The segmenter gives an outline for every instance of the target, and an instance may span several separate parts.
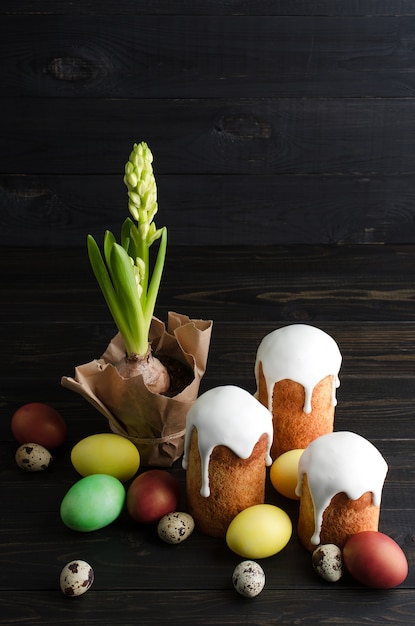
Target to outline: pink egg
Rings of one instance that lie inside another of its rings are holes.
[[[380,532],[374,531],[363,531],[350,537],[343,548],[343,559],[347,570],[357,581],[369,587],[383,589],[395,587],[404,581],[408,573],[408,564],[405,554],[397,543],[390,537]]]

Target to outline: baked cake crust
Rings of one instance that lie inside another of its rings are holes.
[[[303,409],[305,400],[305,390],[301,384],[291,380],[286,379],[276,382],[273,387],[272,408],[274,435],[271,450],[271,456],[273,460],[285,452],[295,449],[304,449],[315,439],[321,435],[333,432],[335,409],[332,402],[333,390],[333,375],[328,375],[314,387],[311,401],[312,409],[311,413],[305,413]],[[269,401],[266,383],[261,361],[258,368],[258,380],[257,399],[265,406],[269,406]]]
[[[211,453],[209,464],[209,475],[210,495],[206,497],[201,495],[202,479],[201,459],[199,454],[197,429],[194,428],[191,436],[186,477],[187,507],[195,522],[196,527],[203,533],[216,537],[225,537],[229,524],[238,513],[250,506],[264,503],[265,493],[266,467],[266,458],[268,446],[268,434],[263,434],[255,445],[251,455],[248,459],[241,459],[227,447],[223,445],[216,446]]]
[[[346,494],[342,492],[334,495],[324,512],[320,532],[320,544],[334,544],[342,549],[348,538],[357,533],[368,530],[377,531],[379,523],[380,507],[373,504],[371,492],[366,492],[356,500],[349,499]],[[297,530],[299,538],[304,547],[311,552],[318,546],[310,541],[315,531],[315,520],[314,507],[308,483],[307,475],[303,475],[302,489]]]

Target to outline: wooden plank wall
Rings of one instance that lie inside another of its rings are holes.
[[[127,0],[109,1],[3,0],[0,9],[0,214],[1,246],[84,246],[88,231],[100,238],[106,227],[116,232],[127,213],[126,193],[122,178],[124,164],[134,141],[147,140],[154,153],[160,205],[157,224],[169,226],[170,245],[405,243],[415,243],[415,1],[393,0],[220,0]]]

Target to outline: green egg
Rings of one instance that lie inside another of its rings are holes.
[[[61,518],[65,525],[74,530],[88,532],[100,529],[112,523],[120,514],[125,503],[126,493],[124,486],[117,478],[104,474],[94,474],[78,480],[68,491],[61,502],[60,513]]]

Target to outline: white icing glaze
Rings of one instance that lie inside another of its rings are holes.
[[[198,398],[188,412],[186,418],[186,430],[184,452],[182,466],[187,470],[190,442],[193,429],[197,428],[198,438],[198,446],[201,460],[202,472],[202,485],[200,493],[205,497],[210,496],[209,477],[209,462],[212,451],[217,446],[222,445],[227,447],[243,460],[249,458],[255,445],[263,434],[267,434],[268,442],[266,465],[271,465],[272,461],[270,452],[273,436],[272,415],[253,395],[237,386],[225,385],[207,391]]]
[[[374,445],[360,435],[346,431],[339,431],[320,436],[309,445],[300,457],[298,472],[298,481],[296,489],[296,495],[301,496],[303,476],[307,475],[309,489],[314,508],[315,530],[310,542],[318,546],[320,539],[320,534],[323,514],[333,497],[339,493],[345,493],[349,499],[354,500],[358,499],[366,492],[372,492],[372,501],[375,506],[380,505],[383,485],[388,469],[386,461]]]
[[[332,393],[332,405],[336,407],[336,389],[340,384],[338,374],[340,369],[342,358],[337,344],[333,338],[322,330],[312,326],[303,324],[294,324],[276,330],[265,336],[258,347],[255,365],[255,375],[258,386],[259,374],[259,363],[262,362],[262,369],[267,389],[268,407],[272,412],[272,400],[274,385],[281,380],[288,379],[301,384],[305,391],[305,399],[303,410],[307,415],[312,410],[311,399],[314,387],[327,376],[331,375],[333,380]]]

